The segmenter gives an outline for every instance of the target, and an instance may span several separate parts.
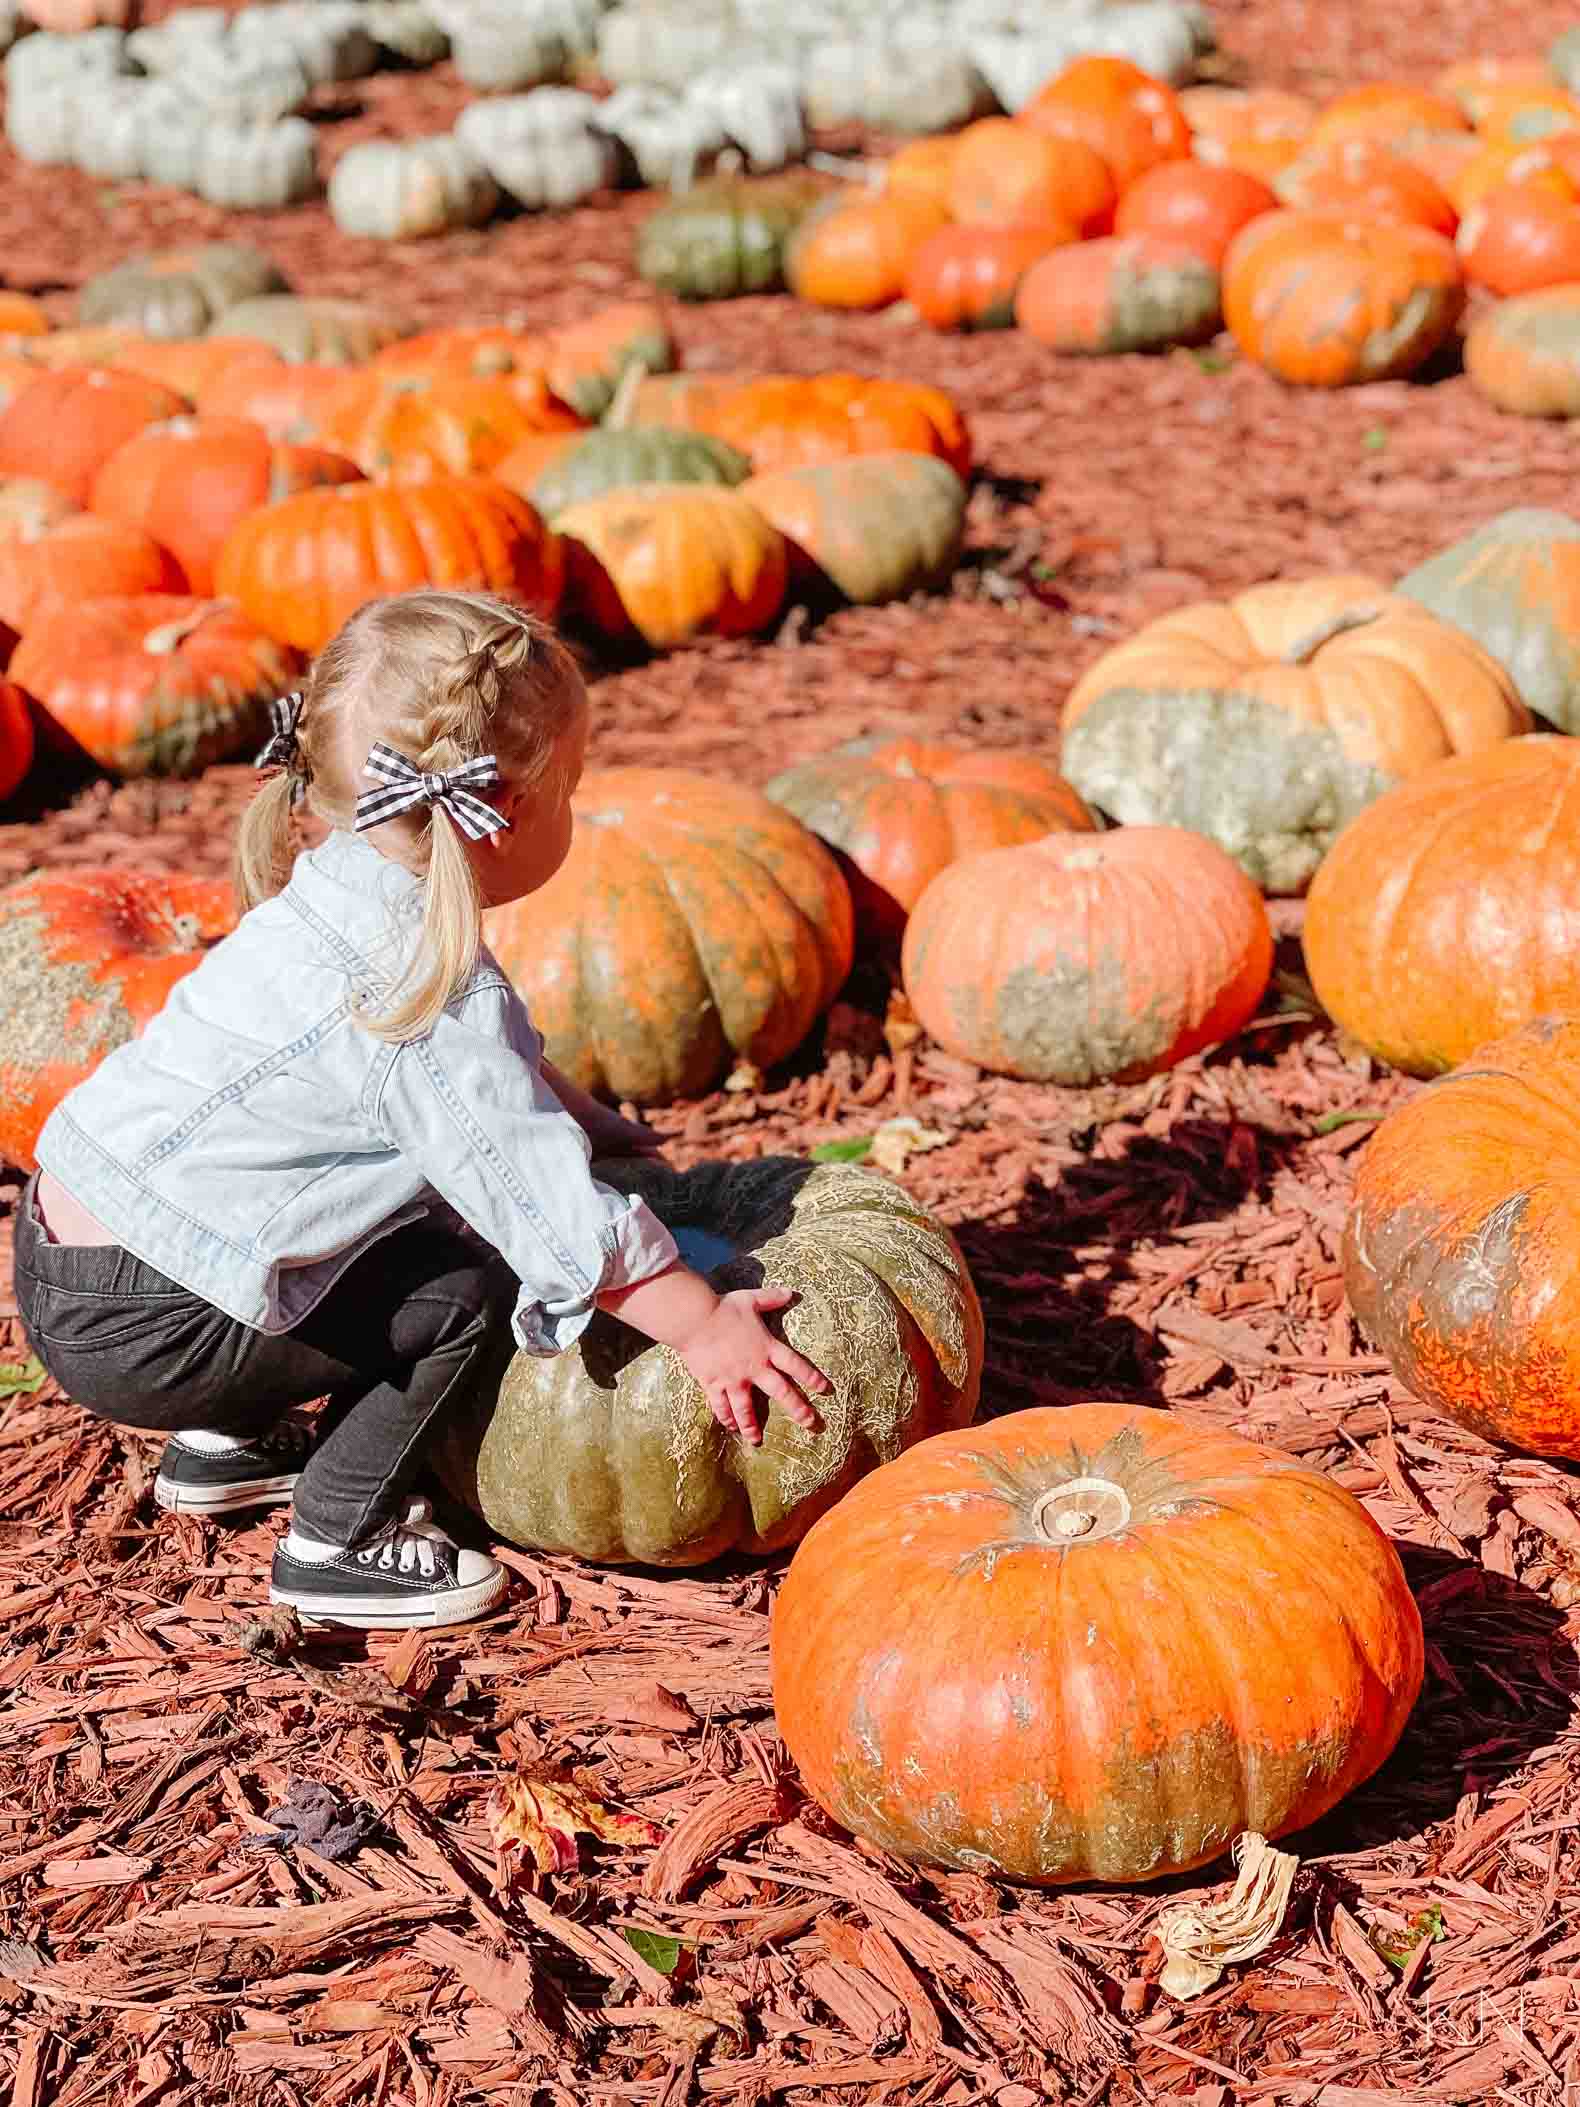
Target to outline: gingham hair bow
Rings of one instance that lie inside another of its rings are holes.
[[[363,831],[420,806],[441,806],[469,840],[479,840],[491,832],[508,828],[509,822],[494,806],[471,794],[472,788],[482,788],[499,781],[497,758],[491,754],[477,757],[448,772],[421,772],[409,758],[380,741],[372,745],[362,772],[382,786],[361,793],[355,809],[354,831]]]

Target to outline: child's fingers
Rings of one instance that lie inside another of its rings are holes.
[[[829,1394],[834,1386],[827,1376],[786,1342],[775,1340],[771,1349],[769,1358],[773,1366],[787,1375],[803,1390],[818,1394]]]
[[[787,1377],[770,1367],[758,1377],[758,1388],[781,1407],[793,1421],[805,1427],[815,1429],[821,1424],[815,1409]]]
[[[762,1435],[750,1382],[739,1382],[725,1386],[725,1396],[730,1416],[736,1431],[750,1446],[761,1445]]]
[[[766,1285],[751,1291],[752,1307],[759,1312],[781,1309],[796,1299],[796,1291],[790,1288]]]

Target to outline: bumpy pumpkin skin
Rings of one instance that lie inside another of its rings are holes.
[[[1446,761],[1388,793],[1340,834],[1311,887],[1303,935],[1306,962],[1316,994],[1336,1023],[1377,1058],[1411,1075],[1436,1076],[1538,1016],[1580,1012],[1580,741],[1538,735]]]
[[[849,890],[827,848],[761,794],[680,769],[616,768],[587,774],[573,802],[576,828],[567,862],[545,888],[484,917],[487,942],[531,1009],[552,1061],[584,1089],[650,1105],[710,1090],[736,1055],[766,1069],[792,1052],[833,999],[852,966],[853,928]]]
[[[1391,786],[1455,752],[1469,752],[1531,729],[1531,720],[1502,667],[1463,632],[1391,596],[1379,581],[1359,574],[1338,574],[1295,583],[1264,583],[1227,602],[1198,603],[1149,624],[1092,666],[1066,700],[1062,757],[1065,772],[1085,799],[1124,824],[1185,826],[1213,838],[1269,894],[1299,894],[1344,825]]]
[[[36,873],[0,893],[0,1156],[25,1171],[36,1169],[36,1140],[50,1112],[111,1050],[137,1035],[161,1006],[173,985],[200,962],[204,950],[235,926],[236,905],[229,883],[115,869]]]
[[[1233,1036],[1254,1015],[1272,968],[1272,937],[1264,904],[1248,878],[1210,840],[1176,828],[1131,827],[1096,836],[1053,834],[1026,845],[987,851],[949,865],[927,886],[911,915],[902,952],[902,980],[918,1020],[947,1051],[998,1073],[1073,1086],[1140,1079]]]
[[[1580,1088],[1580,1023],[1548,1017],[1477,1050],[1470,1060],[1384,1120],[1363,1152],[1344,1247],[1345,1288],[1359,1322],[1412,1394],[1485,1438],[1547,1457],[1580,1461],[1580,1237],[1574,1108]]]
[[[1528,708],[1566,733],[1580,733],[1580,526],[1566,514],[1534,508],[1514,508],[1420,565],[1400,580],[1395,590],[1470,634],[1507,671]]]
[[[853,603],[875,604],[944,583],[954,569],[963,541],[967,493],[949,464],[930,455],[893,451],[755,476],[741,486],[740,495],[762,513],[785,539],[792,572],[801,579],[830,584]]]
[[[806,1535],[776,1600],[771,1642],[776,1720],[808,1790],[838,1822],[903,1859],[1052,1886],[1087,1880],[1132,1884],[1208,1863],[1248,1829],[1274,1838],[1308,1826],[1374,1773],[1395,1747],[1423,1683],[1421,1619],[1392,1546],[1349,1493],[1282,1452],[1144,1408],[1102,1403],[1013,1412],[982,1427],[937,1436],[872,1474]]]
[[[641,1194],[672,1229],[723,1239],[738,1254],[708,1272],[718,1291],[764,1282],[795,1289],[798,1301],[783,1314],[783,1334],[835,1384],[817,1432],[802,1431],[774,1407],[757,1450],[720,1430],[679,1356],[599,1312],[578,1344],[552,1360],[517,1353],[497,1385],[489,1379],[447,1424],[434,1455],[443,1480],[505,1538],[602,1562],[688,1567],[733,1550],[762,1555],[791,1545],[866,1472],[925,1436],[969,1423],[976,1409],[983,1349],[982,1316],[965,1263],[949,1232],[898,1186],[863,1169],[770,1158],[746,1163],[707,1163],[680,1173],[659,1162],[600,1164],[597,1175],[618,1189]]]

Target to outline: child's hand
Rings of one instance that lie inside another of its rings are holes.
[[[677,1346],[685,1365],[704,1391],[714,1417],[727,1431],[736,1432],[753,1448],[763,1439],[754,1390],[777,1402],[798,1425],[815,1431],[822,1422],[803,1391],[826,1395],[833,1387],[828,1378],[785,1342],[775,1337],[762,1321],[762,1312],[783,1308],[795,1299],[792,1289],[765,1287],[735,1290],[720,1297],[712,1313],[689,1339]]]

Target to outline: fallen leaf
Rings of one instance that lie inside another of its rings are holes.
[[[30,1357],[24,1364],[0,1364],[0,1398],[15,1395],[31,1395],[41,1388],[48,1375],[44,1365],[35,1357]]]
[[[883,1122],[872,1135],[868,1160],[876,1167],[895,1174],[903,1173],[911,1155],[923,1153],[947,1144],[951,1137],[948,1133],[925,1127],[912,1115],[901,1115]]]
[[[538,1874],[576,1871],[581,1861],[576,1839],[578,1833],[621,1844],[658,1844],[666,1834],[660,1826],[644,1818],[615,1811],[573,1783],[517,1776],[496,1786],[487,1806],[488,1827],[494,1844],[501,1893],[508,1892],[523,1860],[529,1858]]]

